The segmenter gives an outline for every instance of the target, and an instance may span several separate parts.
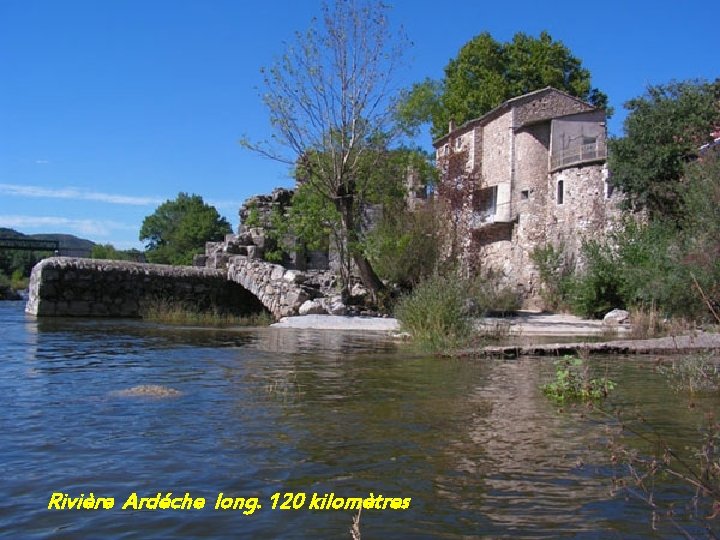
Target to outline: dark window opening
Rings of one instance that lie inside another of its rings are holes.
[[[529,190],[522,190],[521,193],[521,197],[524,201],[525,200],[529,199]]]
[[[497,186],[493,186],[475,191],[473,199],[473,208],[478,215],[479,218],[484,221],[495,215],[497,203]]]
[[[557,183],[557,195],[556,200],[558,205],[559,205],[563,204],[564,198],[564,188],[563,184],[564,184],[563,180],[559,180]]]
[[[605,188],[606,186],[605,195],[607,199],[608,199],[612,197],[614,190],[614,186],[612,182],[608,179],[606,180],[605,181]]]

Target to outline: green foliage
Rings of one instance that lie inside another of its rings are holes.
[[[531,259],[538,269],[542,286],[541,295],[548,309],[555,310],[566,307],[572,282],[571,277],[572,273],[563,254],[564,246],[557,249],[550,243],[543,246],[536,246],[530,254]]]
[[[421,123],[432,121],[432,136],[438,138],[447,132],[448,122],[452,120],[458,125],[484,114],[508,99],[550,86],[566,92],[603,108],[607,106],[607,96],[590,85],[590,73],[562,42],[553,40],[549,33],[543,30],[537,38],[521,32],[515,34],[512,41],[504,43],[496,41],[487,31],[478,35],[462,47],[456,58],[452,59],[445,68],[445,76],[441,83],[429,79],[412,87],[400,100],[397,113],[403,125],[409,129]]]
[[[491,275],[486,275],[482,276],[477,276],[465,283],[466,293],[466,310],[470,316],[485,316],[489,314],[493,314],[506,315],[518,311],[522,303],[521,299],[517,292],[511,288],[500,286],[496,278]]]
[[[696,320],[710,317],[712,307],[717,313],[720,308],[720,160],[717,155],[710,154],[700,161],[686,165],[683,177],[684,190],[677,211],[679,218],[670,220],[658,217],[643,225],[629,218],[610,240],[613,249],[591,241],[583,246],[583,252],[586,262],[585,270],[572,277],[567,292],[567,301],[577,313],[598,317],[613,307],[633,307],[655,309],[666,315],[685,317]]]
[[[600,318],[606,313],[614,308],[626,306],[620,292],[621,285],[616,256],[608,246],[595,241],[584,242],[582,249],[586,262],[586,270],[569,283],[569,299],[573,312],[588,317]]]
[[[340,219],[331,223],[334,237],[341,239],[338,245],[347,246],[348,256],[343,258],[345,288],[349,287],[350,259],[356,264],[364,285],[375,293],[384,287],[365,257],[360,245],[362,226],[360,215],[374,193],[381,188],[376,172],[386,161],[387,151],[400,134],[393,119],[390,90],[394,85],[393,79],[407,42],[402,33],[390,28],[387,18],[388,6],[377,0],[337,1],[322,5],[323,14],[305,33],[297,33],[293,43],[288,44],[284,55],[263,71],[264,85],[263,100],[267,106],[273,131],[272,141],[258,142],[241,141],[246,147],[268,157],[296,165],[309,189],[334,207]]]
[[[404,330],[408,332],[422,345],[434,351],[455,347],[467,341],[473,329],[465,314],[466,289],[458,279],[435,274],[415,287],[412,293],[401,298],[396,305],[395,314]]]
[[[570,401],[587,401],[604,399],[616,386],[614,382],[606,377],[591,378],[590,370],[583,360],[566,354],[564,357],[555,361],[555,380],[542,386],[542,392],[552,400],[560,403]]]
[[[392,205],[384,208],[382,221],[369,232],[365,240],[365,250],[369,259],[381,278],[405,288],[410,288],[436,271],[441,247],[439,233],[441,229],[440,216],[429,202],[425,207],[410,211],[401,206],[394,210]]]
[[[157,208],[154,213],[144,219],[139,236],[139,240],[147,240],[147,259],[153,263],[186,265],[192,262],[193,255],[203,252],[205,242],[222,240],[224,235],[233,231],[226,219],[220,216],[215,208],[205,203],[201,196],[179,193],[175,200],[168,200]]]
[[[10,279],[10,287],[14,290],[18,290],[27,289],[29,282],[29,277],[26,277],[21,269],[15,269],[12,273]]]
[[[134,249],[128,250],[119,250],[111,244],[95,244],[92,248],[90,257],[94,259],[117,260],[123,260],[141,262],[144,260],[144,254],[138,250]]]
[[[646,94],[628,101],[624,106],[629,112],[624,123],[624,137],[609,140],[609,165],[614,183],[626,192],[631,203],[648,209],[652,217],[661,216],[677,217],[684,188],[681,181],[688,158],[695,155],[702,144],[710,140],[710,133],[714,127],[720,124],[720,80],[713,83],[695,80],[648,87]]]

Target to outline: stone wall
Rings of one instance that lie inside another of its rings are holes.
[[[550,194],[546,227],[547,241],[556,247],[564,249],[568,260],[572,260],[577,268],[582,268],[585,263],[581,255],[581,247],[584,240],[604,240],[619,223],[621,216],[621,205],[622,197],[619,191],[615,191],[612,197],[607,197],[608,168],[605,164],[568,168],[548,175],[548,190]],[[559,181],[563,181],[563,204],[557,204],[557,186]]]
[[[199,310],[217,309],[222,312],[244,314],[262,311],[263,306],[256,297],[238,284],[227,280],[225,272],[203,268],[136,263],[120,261],[56,257],[43,260],[33,268],[30,281],[29,299],[26,309],[28,313],[39,316],[139,317],[143,304],[157,299],[185,304]]]
[[[481,156],[481,163],[474,163],[481,170],[483,186],[490,186],[505,183],[509,184],[511,179],[510,174],[511,170],[510,166],[512,157],[511,153],[512,131],[512,112],[508,111],[485,126],[476,128],[476,130],[482,130],[482,150],[475,157]]]
[[[470,168],[466,163],[467,181],[474,182],[473,189],[464,194],[464,201],[451,207],[459,215],[451,214],[452,222],[456,224],[456,245],[460,246],[461,268],[465,274],[489,276],[500,285],[513,289],[523,298],[523,307],[531,309],[543,309],[539,273],[531,257],[535,248],[550,245],[563,252],[569,266],[579,269],[583,266],[581,247],[584,239],[604,240],[620,218],[620,194],[607,197],[607,169],[604,163],[605,150],[604,113],[569,95],[552,89],[544,89],[508,101],[484,116],[468,123],[434,143],[445,161],[450,160],[458,137],[471,147],[475,160]],[[562,169],[550,170],[553,127],[557,124],[576,139],[586,135],[595,141],[596,154],[577,165],[568,162]],[[451,186],[458,183],[457,172],[446,173],[440,184]],[[556,195],[559,181],[563,187],[563,201],[559,202]],[[494,212],[485,204],[489,197],[495,197]],[[488,191],[489,186],[497,186],[496,191]],[[447,197],[440,188],[439,198]],[[463,170],[455,166],[452,171]]]
[[[241,285],[259,299],[270,311],[276,317],[291,316],[297,314],[301,305],[307,301],[321,296],[320,287],[311,282],[306,274],[297,270],[289,270],[280,265],[252,259],[242,256],[232,256],[228,262],[227,278]]]
[[[571,114],[593,110],[592,106],[566,94],[552,89],[546,89],[529,94],[518,99],[519,103],[514,106],[514,127],[517,128],[541,121],[545,121],[554,118]]]

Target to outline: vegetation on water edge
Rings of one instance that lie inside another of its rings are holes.
[[[690,354],[674,360],[670,365],[661,364],[657,366],[657,371],[665,376],[668,382],[676,392],[688,391],[692,394],[704,391],[717,392],[720,388],[720,366],[716,357],[711,354]]]
[[[472,327],[464,312],[465,292],[457,279],[452,279],[445,276],[434,275],[416,286],[410,294],[401,298],[395,308],[395,315],[399,320],[403,329],[411,334],[413,338],[423,346],[432,350],[439,350],[456,347],[464,343],[471,332]]]
[[[237,315],[216,310],[201,310],[185,304],[155,299],[144,304],[141,309],[141,317],[145,320],[173,324],[186,324],[206,326],[267,326],[273,322],[272,316],[268,312],[246,315]]]
[[[422,281],[408,294],[400,298],[395,307],[395,315],[400,322],[402,329],[411,334],[412,338],[424,348],[434,351],[446,351],[495,339],[507,334],[507,325],[489,325],[485,331],[475,331],[471,317],[479,317],[491,312],[510,313],[520,308],[519,298],[511,291],[496,286],[486,279],[463,280],[452,272],[448,274],[435,274]]]
[[[564,357],[555,361],[555,380],[542,386],[543,393],[555,402],[578,401],[588,401],[604,399],[615,387],[615,382],[606,377],[592,377],[590,373],[590,367],[579,358],[567,354]]]

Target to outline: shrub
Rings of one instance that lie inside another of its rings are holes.
[[[368,233],[365,244],[365,251],[375,270],[381,278],[406,288],[410,288],[433,273],[437,267],[440,250],[440,243],[438,231],[442,230],[438,214],[429,202],[426,207],[411,212],[405,209],[385,213],[380,223]]]
[[[542,285],[541,296],[547,308],[553,310],[561,309],[567,306],[568,296],[572,272],[564,256],[564,246],[556,249],[550,243],[543,246],[536,246],[529,256],[538,269]]]
[[[543,393],[556,402],[562,402],[576,400],[582,401],[597,400],[607,397],[608,393],[614,389],[615,383],[606,377],[596,378],[591,378],[589,366],[584,363],[582,359],[567,355],[553,363],[556,369],[555,380],[542,386]]]
[[[504,315],[518,311],[521,306],[521,299],[519,294],[514,290],[508,287],[501,286],[495,278],[491,275],[479,276],[471,280],[465,285],[467,293],[466,309],[469,315],[478,316],[484,316],[490,313],[495,313]]]
[[[468,340],[472,329],[471,324],[465,315],[466,287],[457,278],[442,276],[436,274],[417,285],[411,293],[401,298],[396,306],[395,313],[403,328],[425,347],[435,350],[461,345]]]
[[[594,240],[583,243],[582,251],[586,261],[586,267],[584,272],[578,274],[568,282],[568,294],[571,307],[574,313],[588,317],[599,318],[614,308],[624,307],[625,303],[620,293],[621,287],[621,278],[616,257],[608,246],[599,243]]]

